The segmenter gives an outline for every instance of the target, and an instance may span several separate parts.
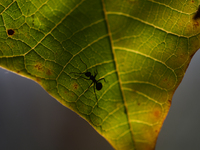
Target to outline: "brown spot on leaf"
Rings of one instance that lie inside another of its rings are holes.
[[[166,102],[168,102],[167,105],[170,109],[171,106],[171,102],[172,102],[170,99]]]
[[[168,100],[168,101],[170,104],[171,106],[171,100]]]
[[[193,24],[195,28],[198,28],[199,26],[199,22],[197,21],[195,21],[194,24]]]
[[[70,92],[66,90],[63,92],[65,93],[67,97],[74,97],[74,93],[72,92]]]
[[[71,97],[74,97],[74,93],[72,91],[70,94]]]
[[[166,82],[169,87],[168,79],[166,78],[165,78],[164,77],[163,81],[165,84]]]
[[[159,110],[155,110],[153,113],[155,118],[159,118],[160,116],[160,111]]]
[[[51,70],[48,69],[46,72],[46,74],[50,76],[52,74]]]
[[[36,81],[39,82],[41,81],[40,78],[36,78]]]
[[[7,33],[9,36],[14,35],[14,33],[15,33],[13,29],[9,29],[8,28]]]
[[[163,81],[166,82],[167,82],[167,78],[164,78]]]
[[[77,90],[78,86],[77,82],[76,84],[75,82],[73,85],[73,88]]]
[[[185,55],[184,54],[180,54],[179,56],[180,58],[184,58]]]
[[[33,67],[39,71],[43,70],[42,69],[42,64],[40,63],[38,63]]]

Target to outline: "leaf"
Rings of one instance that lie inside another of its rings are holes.
[[[76,0],[72,1],[36,0],[29,1],[21,0],[0,0],[0,65],[9,70],[36,81],[51,95],[64,105],[77,113],[89,122],[100,134],[106,138],[115,149],[131,150],[132,149],[154,149],[157,137],[161,127],[170,107],[173,94],[180,83],[183,77],[187,67],[192,57],[200,46],[199,41],[200,31],[198,10],[199,2],[194,0],[188,1],[138,0],[115,1],[109,0]],[[85,72],[91,72],[93,76],[97,72],[96,80],[103,78],[106,79],[100,81],[103,86],[101,90],[94,90],[94,84],[90,87],[92,81],[86,79]]]

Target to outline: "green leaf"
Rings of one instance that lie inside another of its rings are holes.
[[[194,54],[200,47],[200,33],[198,8],[200,3],[198,0],[185,1],[181,0],[166,1],[162,0],[128,0],[124,1],[120,0],[76,0],[72,1],[66,0],[33,0],[29,1],[21,0],[0,0],[0,66],[36,81],[51,95],[64,105],[77,113],[89,122],[100,134],[106,138],[115,149],[124,150],[132,150],[154,149],[157,137],[161,127],[170,107],[173,94],[180,83],[191,59]],[[99,90],[95,89],[94,84],[90,87],[92,81],[85,76],[85,72],[91,72],[96,80],[103,78],[106,80],[98,81],[104,86]]]

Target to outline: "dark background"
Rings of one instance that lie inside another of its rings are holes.
[[[104,138],[99,135],[87,122],[70,110],[59,103],[46,92],[35,82],[2,69],[0,69],[0,150],[69,150],[113,150],[113,149]],[[200,52],[197,52],[193,58],[182,82],[174,94],[171,107],[168,115],[165,121],[159,136],[156,147],[156,150],[200,150],[200,89]]]

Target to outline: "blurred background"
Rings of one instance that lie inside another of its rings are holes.
[[[113,149],[104,138],[99,135],[88,123],[69,109],[64,107],[47,93],[35,82],[12,73],[2,69],[0,69],[0,150],[113,150]],[[156,147],[156,150],[200,150],[200,79],[200,50],[194,56],[182,82],[176,91],[173,97],[172,104],[159,136]]]

